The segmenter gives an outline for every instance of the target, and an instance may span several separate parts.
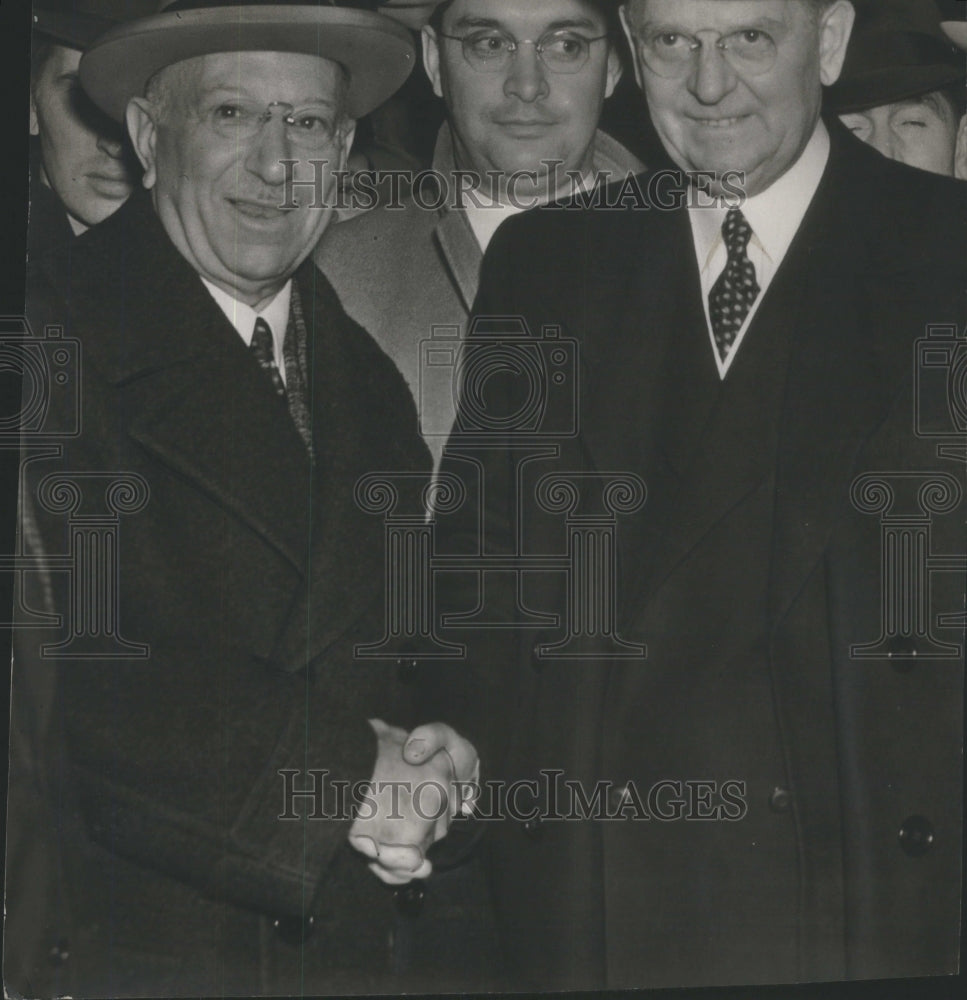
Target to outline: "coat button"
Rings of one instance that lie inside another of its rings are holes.
[[[419,880],[414,880],[407,884],[396,888],[394,892],[394,898],[397,909],[402,915],[413,917],[418,916],[423,908],[425,897],[425,888],[423,882]]]
[[[920,815],[908,817],[902,824],[898,834],[898,840],[901,847],[909,857],[920,857],[924,855],[934,846],[935,832],[933,826],[928,819]]]
[[[272,922],[279,940],[288,945],[295,947],[306,943],[312,936],[314,932],[314,917],[310,916],[303,918],[287,916],[278,918]]]
[[[540,673],[544,669],[545,661],[540,654],[541,643],[535,643],[532,648],[530,658],[530,665],[535,672]]]
[[[911,636],[896,635],[891,638],[888,644],[887,655],[894,670],[899,673],[904,674],[909,673],[915,664],[917,655],[915,638]]]
[[[777,786],[771,792],[769,798],[769,807],[775,814],[783,814],[788,812],[792,805],[793,796],[790,790],[783,787]]]
[[[633,801],[627,785],[611,788],[608,793],[608,806],[609,816],[619,815],[623,806],[627,805]]]
[[[418,660],[414,650],[410,647],[403,647],[397,660],[398,676],[401,683],[410,684],[416,679],[418,667]]]
[[[69,944],[67,940],[63,938],[58,940],[56,944],[52,946],[48,954],[50,965],[55,967],[63,965],[69,960]]]
[[[536,816],[526,820],[521,824],[525,835],[533,841],[537,841],[543,838],[544,832],[544,825],[540,816]]]

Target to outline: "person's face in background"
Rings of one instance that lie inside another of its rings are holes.
[[[445,99],[459,166],[483,177],[494,170],[504,175],[535,170],[541,177],[537,183],[515,182],[514,192],[524,198],[545,194],[547,170],[542,161],[556,161],[562,181],[566,171],[587,172],[591,167],[593,141],[605,98],[610,95],[621,74],[619,57],[606,37],[591,43],[587,60],[575,73],[555,72],[544,63],[532,44],[519,46],[509,57],[506,67],[497,72],[482,72],[472,67],[465,58],[461,42],[442,37],[430,26],[423,33],[425,65],[436,95]],[[441,33],[459,37],[488,29],[498,29],[515,39],[537,41],[551,31],[566,30],[589,40],[607,34],[606,18],[591,4],[578,0],[455,0],[443,13]]]
[[[644,92],[653,122],[665,148],[678,167],[689,171],[743,172],[748,196],[765,190],[796,162],[811,137],[820,113],[822,87],[835,81],[841,70],[855,11],[849,3],[837,2],[825,7],[807,0],[630,0],[620,11],[634,56],[637,79]],[[701,45],[691,50],[692,39]]]
[[[81,55],[80,50],[52,43],[34,71],[30,91],[30,133],[40,138],[41,180],[53,190],[65,207],[75,233],[101,222],[119,208],[131,194],[137,173],[137,163],[126,146],[121,127],[96,108],[81,88],[77,73]]]
[[[939,90],[919,97],[840,115],[840,120],[859,138],[887,157],[924,170],[953,177],[958,137],[958,128],[962,124],[950,100]]]

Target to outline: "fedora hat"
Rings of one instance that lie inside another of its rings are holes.
[[[380,0],[341,6],[320,0],[304,0],[299,4],[282,4],[268,0],[163,0],[159,13],[117,26],[98,38],[82,57],[79,72],[83,86],[95,103],[114,119],[122,122],[129,99],[142,95],[149,79],[162,68],[187,59],[215,53],[259,51],[315,55],[342,65],[349,75],[346,114],[357,119],[383,103],[403,84],[416,62],[413,35],[402,25],[375,11]]]
[[[381,10],[388,16],[412,29],[417,30],[427,23],[434,11],[445,0],[383,0]]]
[[[827,92],[827,107],[838,113],[845,113],[910,99],[963,82],[967,76],[964,54],[953,46],[940,27],[941,14],[934,0],[854,0],[857,16],[840,79]]]
[[[945,21],[941,23],[941,27],[947,37],[956,45],[962,49],[967,49],[967,21]]]
[[[83,50],[97,37],[115,25],[151,14],[158,9],[158,0],[35,0],[33,7],[33,30],[55,43]]]

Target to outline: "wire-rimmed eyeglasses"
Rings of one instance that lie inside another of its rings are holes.
[[[607,35],[588,37],[569,29],[554,30],[546,33],[536,40],[518,39],[497,28],[483,28],[459,36],[437,32],[440,37],[461,42],[464,58],[474,70],[486,73],[496,73],[505,70],[521,45],[533,45],[540,60],[547,69],[556,73],[578,73],[588,61],[592,43],[607,39]]]
[[[651,71],[664,78],[679,78],[689,74],[698,61],[699,53],[705,44],[697,35],[663,29],[635,35],[640,57]],[[774,66],[777,55],[776,41],[764,30],[748,28],[718,36],[713,43],[734,71],[742,75],[756,76],[767,72]]]
[[[279,113],[284,126],[286,138],[293,146],[312,151],[322,150],[332,145],[339,133],[332,108],[323,105],[300,108],[285,102],[272,102],[266,106],[244,101],[222,102],[204,113],[213,131],[223,137],[243,142],[257,135],[266,124]]]

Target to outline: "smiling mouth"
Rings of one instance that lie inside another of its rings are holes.
[[[546,129],[552,127],[555,123],[552,121],[540,119],[503,119],[496,122],[499,126],[506,128],[529,129]]]
[[[241,214],[249,218],[260,220],[268,220],[280,218],[286,215],[290,209],[285,209],[276,204],[264,202],[238,199],[228,199],[235,209]]]
[[[705,118],[694,116],[690,116],[692,121],[699,127],[715,130],[725,130],[736,126],[745,121],[750,116],[746,115],[741,116]]]

